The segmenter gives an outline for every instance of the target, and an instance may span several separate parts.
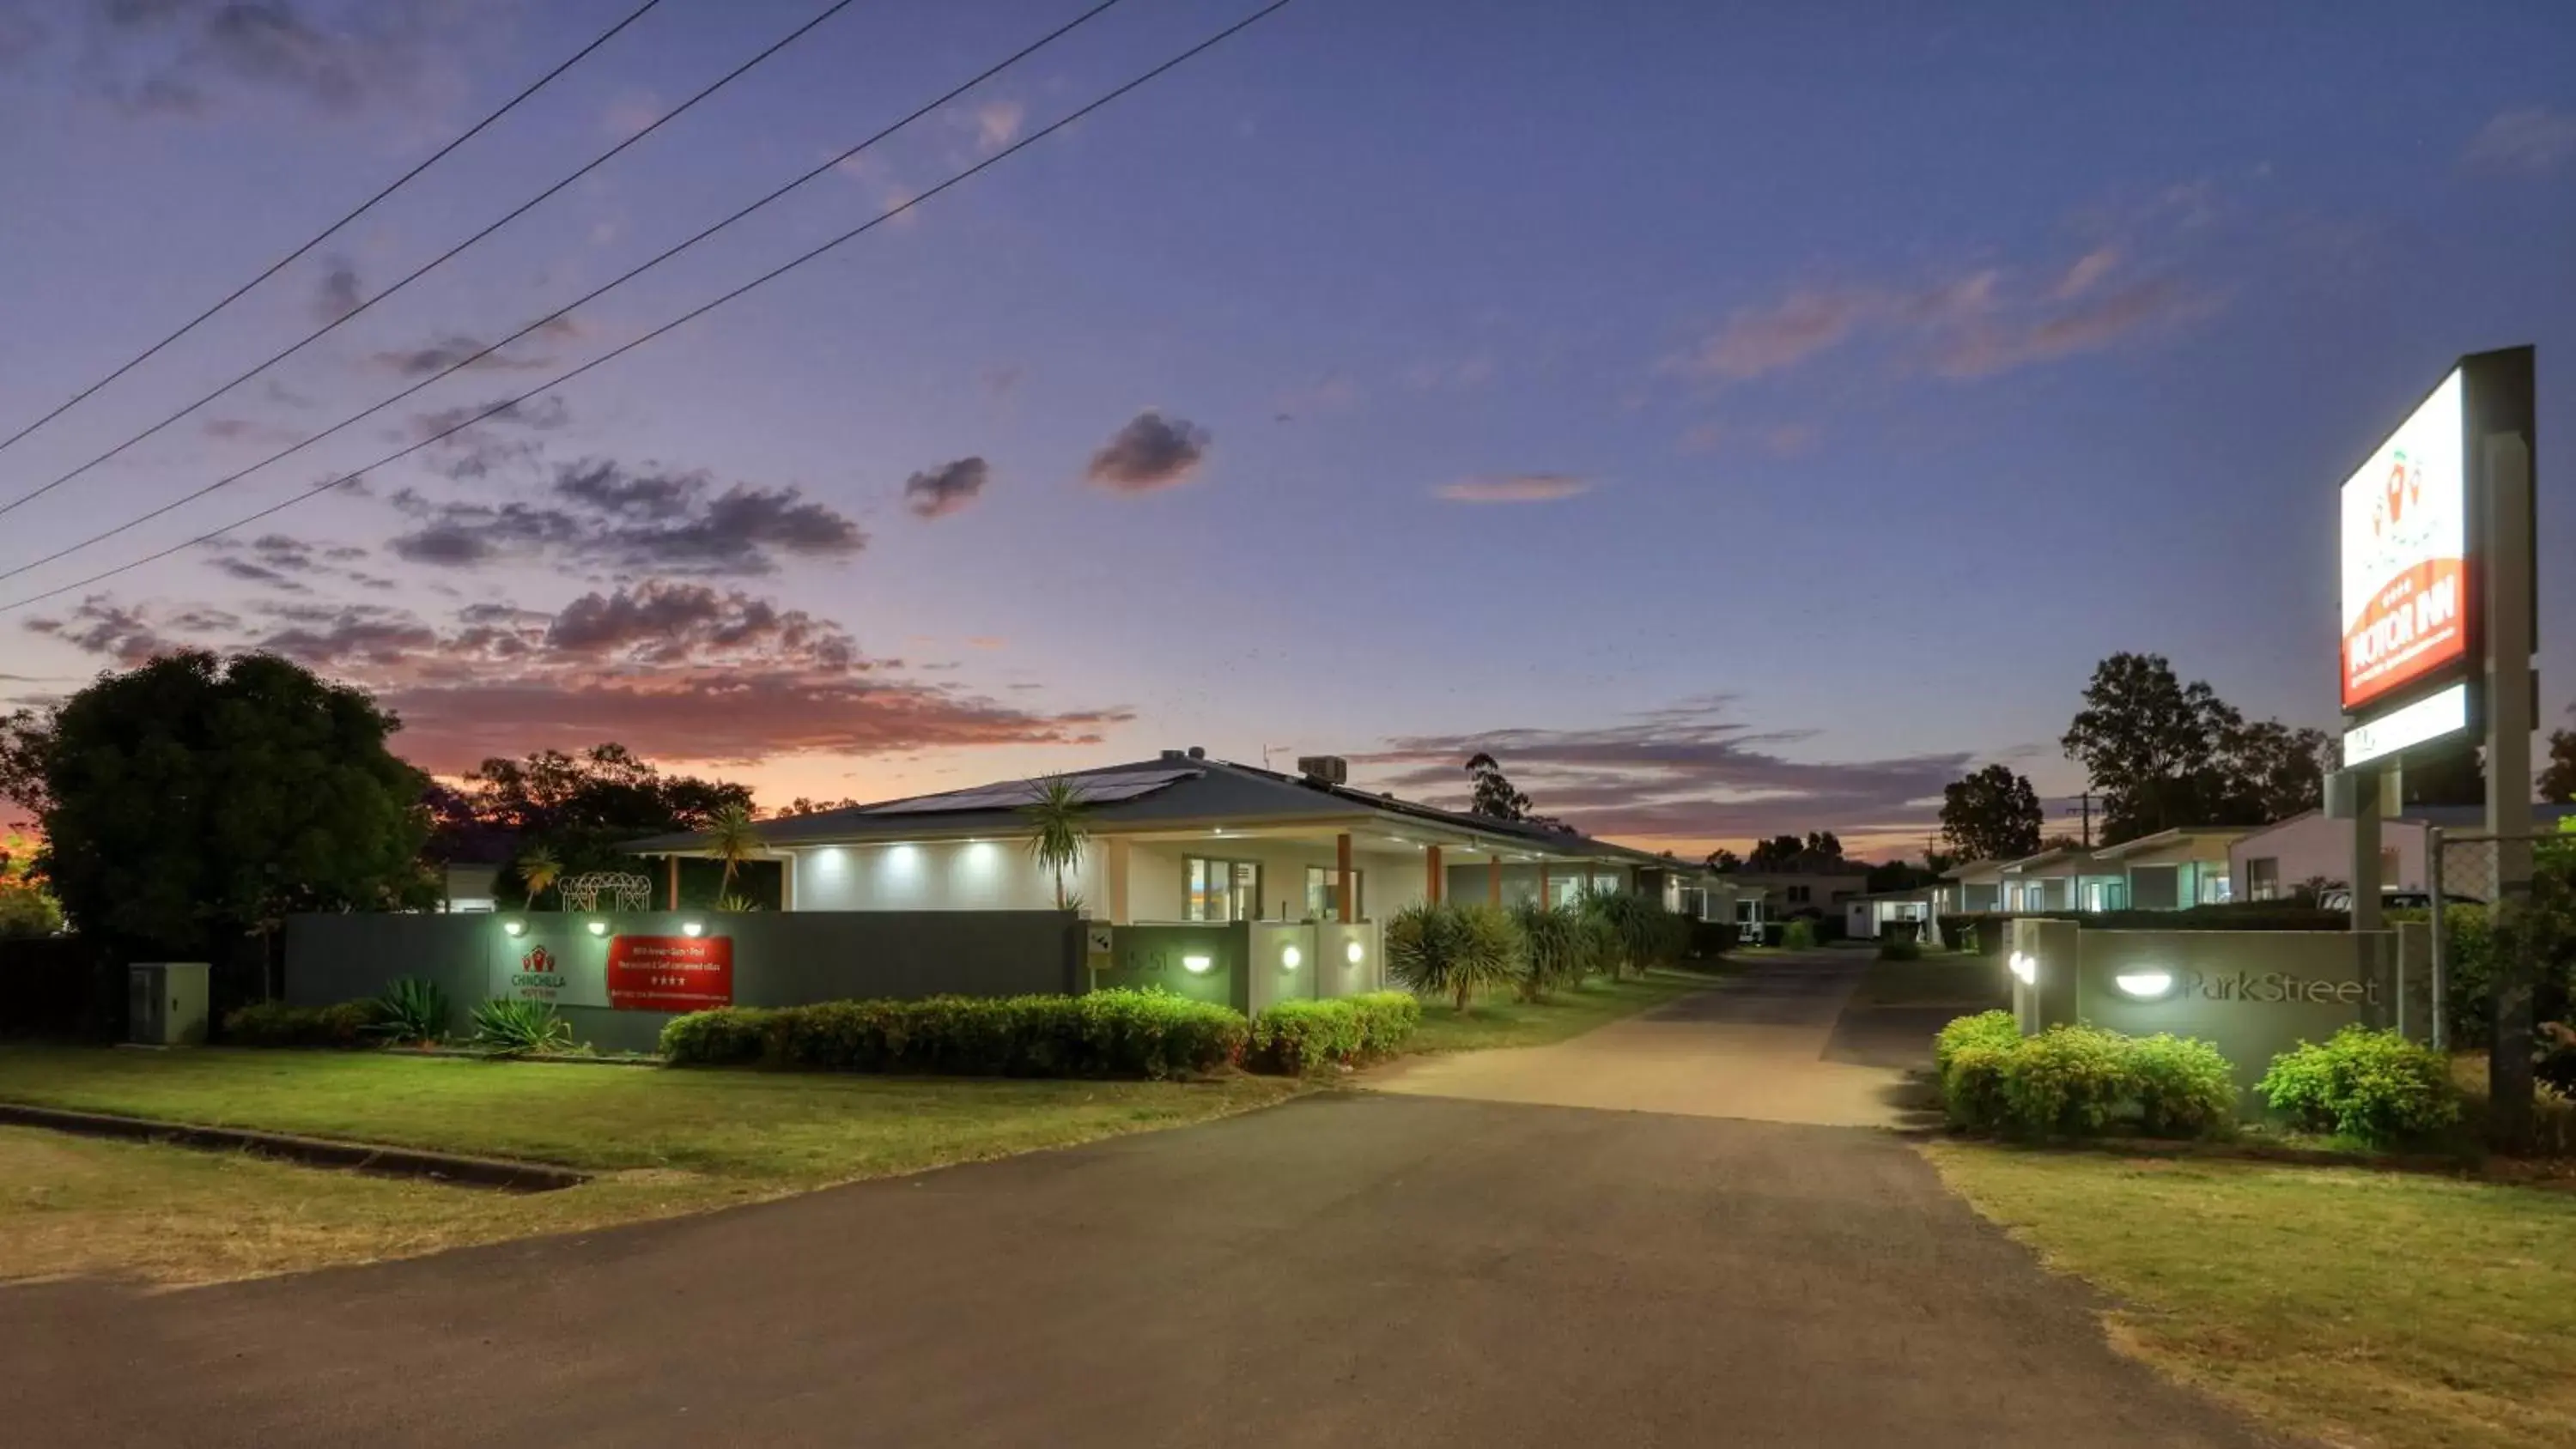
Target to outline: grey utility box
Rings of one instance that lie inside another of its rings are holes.
[[[209,1010],[209,965],[205,963],[132,963],[129,968],[129,1042],[152,1045],[202,1044],[206,1040]]]

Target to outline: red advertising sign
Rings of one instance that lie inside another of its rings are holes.
[[[607,987],[610,1005],[615,1009],[684,1012],[729,1006],[733,999],[731,938],[727,937],[651,936],[619,936],[610,939],[607,961]]]
[[[2468,590],[2478,583],[2467,550],[2462,376],[2456,370],[2343,486],[2341,499],[2342,646],[2341,700],[2350,713],[2469,658]]]

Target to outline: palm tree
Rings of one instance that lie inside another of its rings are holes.
[[[1059,910],[1071,908],[1064,881],[1065,870],[1078,866],[1083,849],[1091,837],[1090,808],[1076,785],[1059,775],[1030,782],[1032,802],[1020,809],[1029,822],[1027,848],[1036,865],[1052,874],[1057,905]]]
[[[517,859],[516,868],[526,889],[530,909],[534,908],[538,897],[556,885],[563,872],[562,864],[550,848],[540,845],[528,847]]]
[[[723,863],[723,873],[719,896],[732,895],[737,871],[741,864],[763,852],[767,847],[749,810],[741,804],[729,804],[714,813],[709,822],[707,840],[710,853]]]

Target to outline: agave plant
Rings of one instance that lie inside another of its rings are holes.
[[[399,1045],[435,1043],[445,1032],[449,1005],[441,988],[432,980],[406,977],[391,982],[375,1004],[375,1020],[367,1030]]]
[[[1515,920],[1501,908],[1481,904],[1461,905],[1447,903],[1411,905],[1395,915],[1385,930],[1384,956],[1387,969],[1394,980],[1419,994],[1450,997],[1457,1011],[1464,1014],[1478,991],[1510,984],[1521,973],[1526,946]]]
[[[760,911],[761,907],[757,901],[736,892],[728,892],[718,896],[713,908],[720,913],[747,913]]]
[[[562,1050],[571,1046],[571,1027],[550,1002],[518,998],[491,998],[478,1005],[473,1014],[473,1041],[501,1055],[540,1054]]]

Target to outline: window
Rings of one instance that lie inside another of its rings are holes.
[[[2277,858],[2251,858],[2246,863],[2248,898],[2252,900],[2270,900],[2280,898],[2279,865]]]
[[[1801,905],[1811,903],[1812,887],[1807,885],[1789,885],[1784,887],[1784,899],[1788,904]]]
[[[1184,920],[1217,922],[1257,919],[1260,912],[1260,869],[1257,863],[1185,856]]]
[[[1339,919],[1339,906],[1335,867],[1309,865],[1305,869],[1306,915],[1317,920]],[[1352,907],[1354,919],[1366,919],[1365,870],[1353,869],[1352,874]]]
[[[2214,871],[2204,870],[2199,879],[2199,902],[2203,904],[2225,904],[2232,900],[2232,880],[2228,875]]]

